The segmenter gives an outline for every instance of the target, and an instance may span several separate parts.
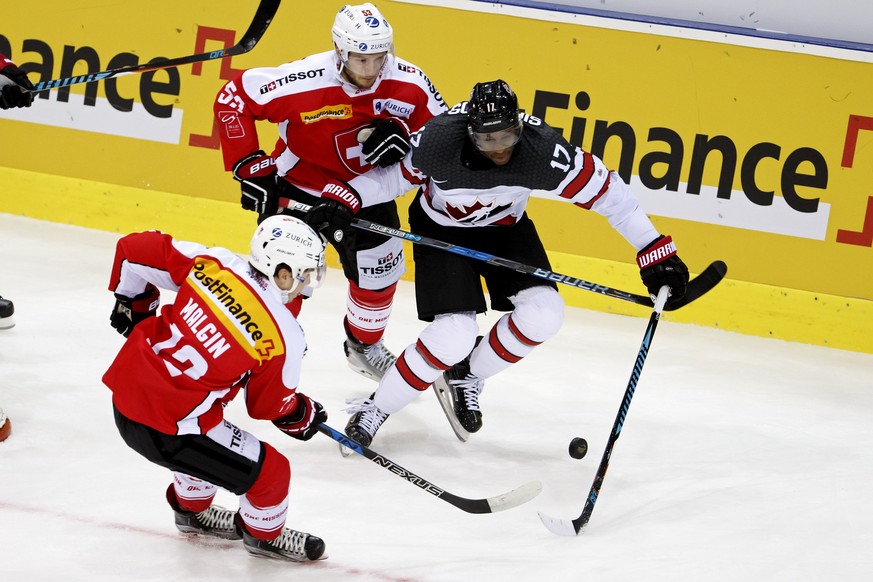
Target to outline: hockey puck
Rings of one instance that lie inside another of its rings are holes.
[[[587,454],[588,446],[587,442],[584,438],[578,437],[574,437],[571,441],[569,445],[569,454],[572,458],[577,459],[582,459]]]

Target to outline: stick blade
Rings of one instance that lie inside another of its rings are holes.
[[[582,528],[577,528],[575,524],[572,520],[568,520],[552,517],[541,512],[538,512],[539,517],[548,530],[557,535],[568,536],[577,536]]]
[[[717,260],[712,263],[697,276],[689,282],[685,296],[680,300],[673,302],[668,301],[663,311],[672,311],[681,308],[698,299],[714,288],[725,276],[727,272],[727,266],[722,260]]]
[[[509,492],[496,496],[488,498],[487,501],[492,513],[513,508],[528,502],[535,498],[542,490],[542,483],[538,481],[531,481]]]

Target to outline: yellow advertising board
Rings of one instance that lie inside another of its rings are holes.
[[[873,300],[873,67],[868,62],[624,30],[549,19],[384,0],[377,3],[394,27],[397,54],[422,67],[449,104],[464,99],[475,82],[503,78],[514,87],[525,110],[561,130],[569,140],[600,156],[628,181],[661,232],[672,234],[682,257],[695,272],[716,258],[727,261],[731,280],[838,297]],[[331,48],[330,27],[340,3],[284,1],[266,34],[251,52],[236,57],[43,92],[31,109],[0,112],[4,167],[143,191],[145,206],[152,191],[238,205],[239,187],[223,169],[211,110],[217,90],[239,69],[277,64]],[[239,39],[255,12],[257,0],[227,0],[109,4],[88,0],[73,3],[45,0],[37,11],[24,2],[5,7],[0,32],[0,51],[12,57],[36,82],[229,47]],[[529,210],[549,251],[563,258],[583,257],[619,262],[631,269],[634,252],[599,215],[567,205],[534,199]],[[52,218],[39,199],[22,201],[5,186],[3,205],[33,216]],[[266,123],[260,129],[262,147],[269,152],[275,140],[275,129]],[[58,219],[89,225],[71,204]],[[232,217],[246,233],[254,217],[241,210]]]

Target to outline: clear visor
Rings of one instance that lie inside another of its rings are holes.
[[[325,278],[326,270],[326,264],[322,261],[316,269],[308,269],[304,272],[302,277],[297,278],[299,281],[312,288],[317,288],[321,286]]]
[[[490,152],[502,150],[510,148],[516,145],[520,139],[521,135],[521,123],[517,126],[503,130],[485,133],[469,132],[474,145],[479,150],[485,152]]]

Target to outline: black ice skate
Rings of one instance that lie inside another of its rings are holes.
[[[187,534],[205,535],[230,540],[240,540],[241,536],[234,523],[236,512],[214,505],[209,506],[206,510],[197,513],[182,509],[179,505],[171,484],[167,492],[167,499],[173,509],[175,516],[175,524],[180,533]]]
[[[255,556],[279,559],[300,562],[316,560],[324,558],[325,545],[323,540],[313,535],[288,528],[283,528],[282,533],[276,538],[270,541],[257,538],[249,534],[244,525],[241,518],[237,518],[237,527],[241,533],[245,549],[251,554]]]
[[[14,327],[15,324],[13,316],[14,312],[14,306],[11,300],[0,297],[0,329],[8,329]]]
[[[444,378],[450,389],[455,415],[461,426],[469,433],[474,433],[482,428],[482,415],[478,400],[484,384],[483,380],[471,373],[470,368],[470,360],[469,356],[455,365],[444,373]]]
[[[374,394],[372,394],[369,399],[357,402],[348,400],[348,404],[355,404],[345,411],[353,413],[345,428],[345,434],[353,440],[364,446],[369,446],[373,438],[383,422],[387,419],[389,415],[381,411],[373,402]]]
[[[388,369],[394,364],[396,357],[384,345],[382,339],[373,344],[365,344],[348,334],[343,346],[349,367],[354,371],[365,377],[379,381]]]

